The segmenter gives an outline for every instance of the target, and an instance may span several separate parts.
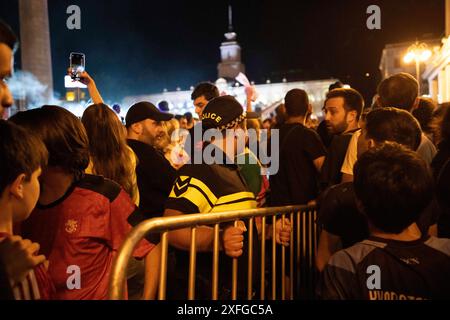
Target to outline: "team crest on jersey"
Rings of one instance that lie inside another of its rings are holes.
[[[78,227],[78,223],[77,220],[71,219],[70,219],[66,221],[65,226],[65,231],[70,234],[71,234],[77,231]]]
[[[174,192],[177,197],[178,197],[182,194],[187,191],[188,188],[190,183],[191,177],[186,177],[188,178],[183,179],[180,177],[176,182],[174,186]]]

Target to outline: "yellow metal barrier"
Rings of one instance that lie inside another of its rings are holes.
[[[134,227],[121,246],[113,264],[110,279],[109,295],[110,299],[116,300],[124,298],[124,288],[123,284],[126,278],[126,267],[136,245],[149,233],[161,233],[161,262],[158,293],[158,300],[166,299],[167,268],[168,252],[168,231],[191,227],[191,240],[189,262],[189,274],[188,299],[195,299],[196,253],[195,239],[196,235],[196,228],[200,226],[212,226],[214,231],[213,260],[211,283],[212,287],[212,300],[218,300],[219,260],[219,233],[220,223],[242,220],[249,220],[248,245],[248,249],[247,292],[247,299],[251,300],[253,296],[253,286],[252,279],[254,262],[253,257],[253,242],[258,236],[253,233],[253,225],[256,217],[261,217],[260,238],[261,243],[260,276],[261,277],[259,298],[263,300],[267,298],[265,294],[266,284],[266,251],[266,217],[271,215],[273,227],[278,218],[282,218],[282,225],[288,219],[291,224],[291,235],[289,251],[289,278],[286,277],[286,247],[276,244],[275,228],[272,228],[271,281],[271,299],[275,300],[277,296],[277,280],[281,281],[280,294],[283,301],[286,297],[286,285],[289,286],[289,299],[306,298],[313,298],[316,279],[316,274],[314,264],[318,235],[318,228],[315,223],[317,214],[315,208],[311,206],[287,206],[283,207],[277,207],[214,213],[205,213],[156,218],[145,221]],[[231,293],[232,299],[237,299],[237,288],[238,258],[233,259]],[[281,246],[281,272],[277,273],[277,250]],[[277,278],[281,274],[281,279]]]

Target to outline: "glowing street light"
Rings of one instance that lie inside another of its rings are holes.
[[[403,59],[403,61],[407,64],[411,63],[411,62],[415,61],[416,65],[416,78],[419,84],[419,95],[420,93],[420,64],[428,60],[432,56],[432,52],[428,48],[426,44],[424,43],[419,43],[417,40],[414,44],[409,47],[407,52]]]

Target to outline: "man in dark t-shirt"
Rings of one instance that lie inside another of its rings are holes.
[[[279,169],[277,173],[270,177],[270,184],[271,188],[270,203],[273,206],[296,205],[306,204],[318,196],[318,173],[322,166],[326,152],[321,140],[316,132],[304,126],[305,117],[309,107],[309,102],[308,97],[305,91],[300,89],[293,89],[286,94],[285,101],[285,106],[288,119],[285,124],[281,126],[279,134]]]
[[[399,300],[447,299],[450,291],[450,278],[447,273],[450,268],[450,239],[441,239],[422,234],[416,223],[421,213],[430,202],[433,196],[433,178],[427,165],[416,153],[396,143],[387,143],[367,151],[359,158],[354,170],[354,181],[356,197],[359,205],[369,221],[370,238],[344,250],[340,251],[333,255],[324,270],[319,292],[322,299]]]
[[[325,122],[328,130],[334,135],[323,166],[321,174],[321,186],[322,190],[332,185],[340,183],[342,178],[341,169],[352,134],[359,130],[358,122],[364,105],[364,99],[358,91],[350,88],[341,88],[330,91],[327,95],[324,108],[325,116]]]

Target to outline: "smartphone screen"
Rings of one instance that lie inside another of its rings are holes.
[[[72,79],[77,79],[79,74],[85,70],[85,55],[82,53],[73,53],[73,51],[70,55],[70,61],[71,75]]]

